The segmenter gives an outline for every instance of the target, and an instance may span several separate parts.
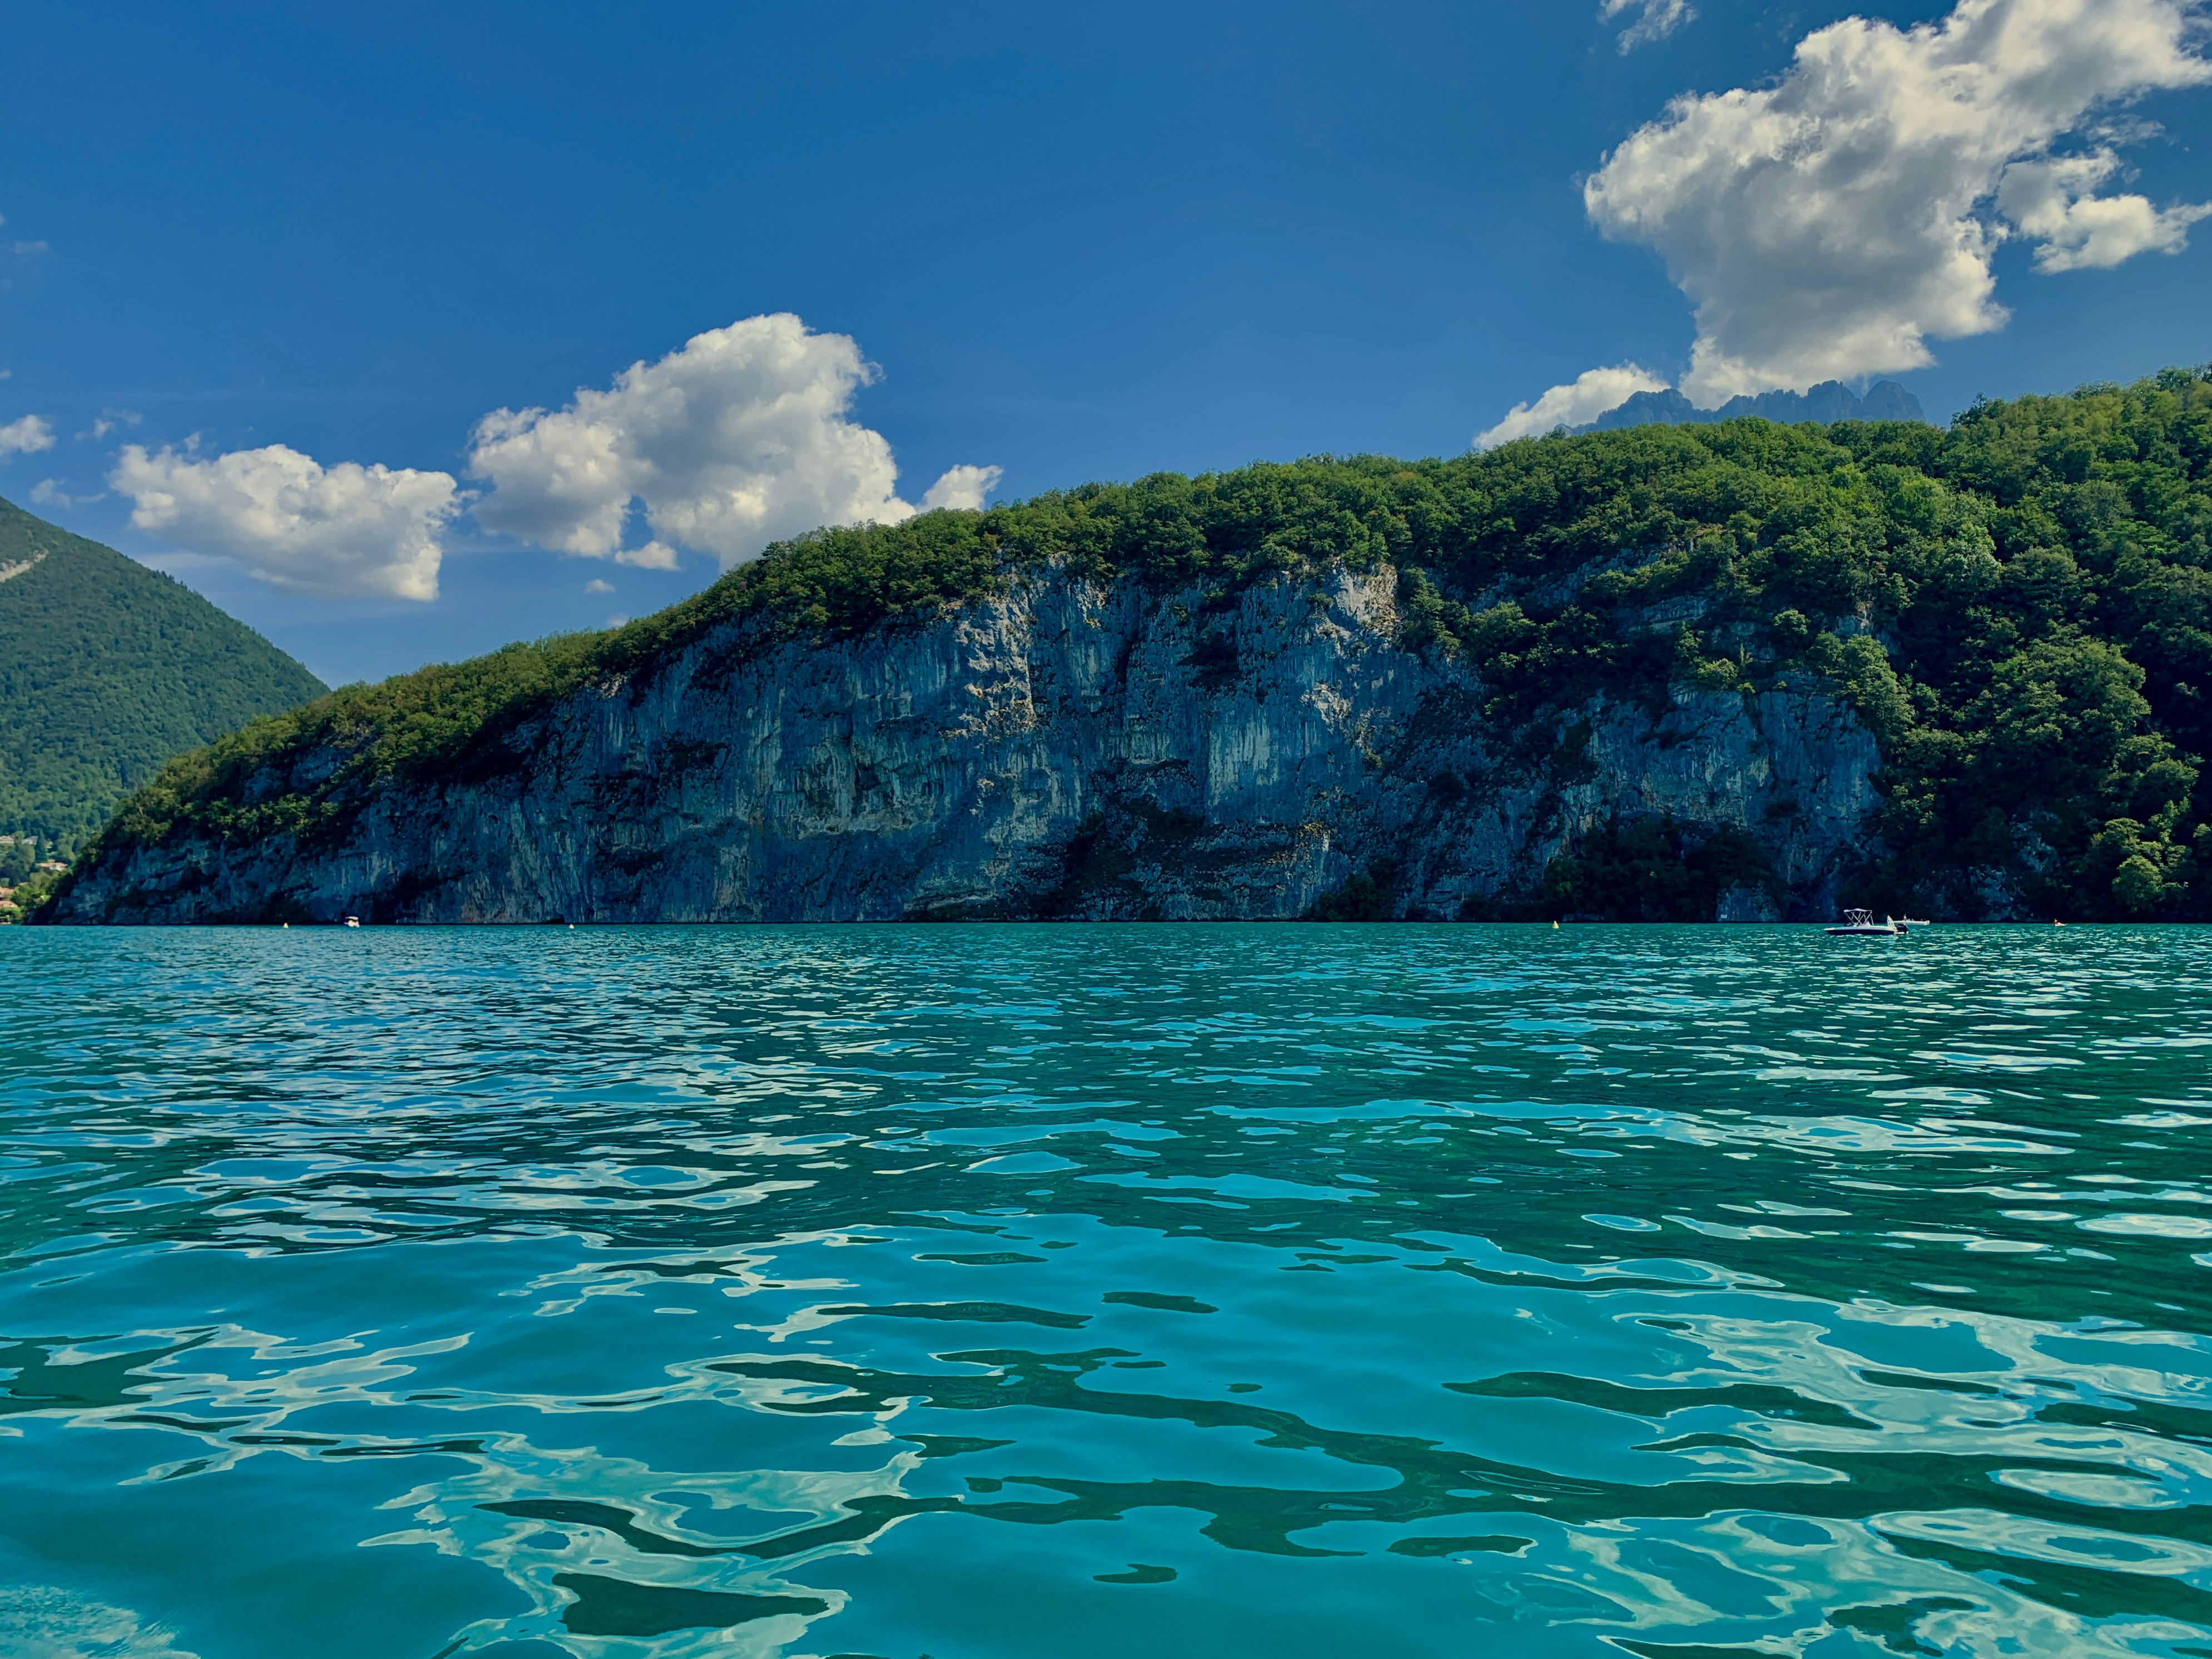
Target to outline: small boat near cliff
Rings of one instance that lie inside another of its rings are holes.
[[[1860,937],[1893,937],[1902,933],[1906,930],[1887,917],[1878,922],[1873,920],[1870,911],[1862,908],[1850,908],[1844,911],[1843,923],[1827,927],[1825,930],[1829,935]]]

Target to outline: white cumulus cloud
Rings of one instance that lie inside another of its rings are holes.
[[[2036,240],[2035,266],[2045,272],[2110,268],[2142,252],[2177,252],[2185,245],[2188,227],[2212,214],[2212,204],[2186,204],[2160,210],[2140,193],[2097,196],[2096,190],[2122,170],[2118,156],[2108,148],[2087,155],[2014,162],[2005,169],[1997,190],[1997,209],[2025,235]]]
[[[1640,46],[1664,39],[1682,26],[1693,20],[1696,15],[1688,0],[1602,0],[1600,15],[1604,21],[1611,21],[1632,10],[1638,15],[1617,36],[1617,50],[1625,55]]]
[[[38,453],[52,447],[55,441],[52,425],[44,418],[36,415],[27,415],[12,422],[0,426],[0,462],[14,455]]]
[[[623,369],[607,389],[580,388],[562,409],[496,410],[477,423],[469,453],[469,471],[490,485],[473,512],[483,528],[562,552],[662,568],[674,568],[679,546],[711,553],[726,568],[757,556],[768,543],[823,525],[899,521],[930,507],[978,507],[1000,475],[996,468],[956,467],[939,478],[918,508],[896,494],[897,472],[888,441],[848,417],[854,394],[878,376],[850,337],[810,331],[796,315],[757,315],[696,336],[667,356]],[[641,547],[625,547],[634,504],[640,504],[651,537]]]
[[[343,463],[327,468],[282,444],[202,459],[190,451],[126,445],[108,482],[135,501],[131,524],[191,552],[230,557],[259,578],[294,592],[331,599],[390,598],[428,600],[437,598],[442,530],[462,504],[454,477],[447,473]]]
[[[1696,308],[1698,334],[1683,391],[1706,408],[1737,394],[1910,369],[1933,361],[1927,340],[1975,335],[2002,326],[2008,313],[1995,301],[1992,252],[2011,234],[2033,240],[2044,270],[2114,264],[2138,252],[2177,250],[2199,208],[2155,209],[2143,198],[2093,194],[2116,167],[2106,155],[2053,160],[2053,149],[2100,111],[2148,93],[2212,81],[2212,65],[2193,48],[2197,0],[1963,0],[1946,18],[1906,29],[1852,16],[1806,36],[1789,71],[1773,86],[1676,98],[1663,118],[1632,133],[1584,184],[1586,210],[1607,236],[1653,246]]]
[[[921,510],[951,509],[977,511],[985,506],[989,492],[995,488],[1002,475],[1002,468],[960,464],[945,471],[924,495]]]
[[[1516,404],[1499,422],[1474,436],[1474,447],[1484,450],[1515,438],[1550,432],[1554,427],[1583,425],[1619,405],[1636,392],[1663,389],[1668,382],[1633,363],[1585,371],[1571,383],[1553,386],[1534,403]]]

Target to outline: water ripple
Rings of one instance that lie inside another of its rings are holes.
[[[2212,1652],[2212,1196],[2201,1151],[2212,1116],[2212,943],[2185,929],[1940,929],[1875,951],[1796,928],[1053,927],[0,933],[0,963],[25,992],[0,1017],[0,1643],[11,1652],[199,1659],[487,1659],[1306,1654],[2174,1656]]]

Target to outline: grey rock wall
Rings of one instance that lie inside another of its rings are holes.
[[[1001,917],[1251,919],[1297,917],[1377,860],[1395,860],[1390,912],[1448,919],[1534,885],[1570,839],[1616,813],[1745,829],[1767,850],[1789,892],[1740,888],[1722,897],[1723,919],[1830,914],[1835,883],[1875,800],[1875,744],[1844,705],[1817,690],[1680,694],[1662,710],[1598,702],[1531,737],[1485,721],[1483,688],[1462,663],[1399,646],[1393,571],[1261,581],[1230,600],[1041,574],[939,620],[830,644],[794,643],[744,654],[733,631],[704,638],[630,683],[577,692],[517,735],[519,759],[383,791],[333,844],[301,848],[287,836],[234,843],[193,834],[107,855],[64,899],[62,921],[371,921],[434,922],[821,921]],[[295,775],[336,765],[335,755],[308,755]]]

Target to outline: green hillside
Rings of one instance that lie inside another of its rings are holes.
[[[957,604],[1038,564],[1205,593],[1209,611],[1245,583],[1336,566],[1395,568],[1405,646],[1463,661],[1487,690],[1486,714],[1534,765],[1572,774],[1577,720],[1596,696],[1664,705],[1670,686],[1746,695],[1792,684],[1834,688],[1855,702],[1883,750],[1875,856],[1847,882],[1847,896],[1901,913],[1977,917],[2004,883],[2042,915],[2212,920],[2212,367],[1972,407],[1946,429],[1908,422],[1778,425],[1759,418],[1522,440],[1482,454],[1428,461],[1332,458],[1079,488],[977,513],[929,513],[896,526],[819,532],[779,546],[674,608],[608,634],[558,638],[337,694],[178,760],[119,814],[102,844],[153,843],[179,827],[228,836],[336,834],[384,780],[502,762],[501,740],[526,715],[579,684],[637,673],[722,622],[750,617],[752,641],[865,632]],[[1683,857],[1666,832],[1625,824],[1576,848],[1549,872],[1541,905],[1631,919],[1649,915],[1655,871]],[[246,798],[258,767],[323,745],[348,759],[297,795]],[[1659,635],[1630,623],[1662,600],[1696,615]]]
[[[0,833],[71,847],[93,834],[123,799],[156,775],[165,763],[256,718],[293,707],[327,689],[300,664],[177,581],[0,501]]]

